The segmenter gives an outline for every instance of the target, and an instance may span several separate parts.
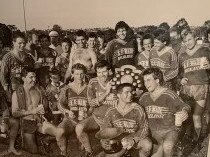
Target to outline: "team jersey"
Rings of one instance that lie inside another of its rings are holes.
[[[22,60],[18,59],[14,54],[12,51],[6,54],[5,54],[2,60],[1,69],[1,76],[0,74],[2,86],[5,87],[5,86],[8,87],[9,91],[10,89],[11,91],[16,89],[18,85],[24,84],[23,83],[22,78],[21,73],[22,75],[23,69],[24,67],[33,68],[34,66],[34,61],[32,57],[26,53],[24,53],[24,56]]]
[[[108,109],[105,115],[104,122],[104,126],[102,127],[110,127],[123,128],[124,132],[125,133],[129,133],[134,139],[137,143],[140,140],[145,138],[148,134],[149,129],[148,124],[148,122],[146,114],[144,110],[140,105],[136,103],[132,103],[128,112],[127,113],[123,113],[119,112],[117,108],[111,107]]]
[[[57,55],[55,51],[54,50],[50,48],[46,49],[41,49],[41,48],[37,50],[37,62],[41,64],[41,67],[48,66],[46,67],[50,67],[50,69],[54,68],[55,66],[56,55]]]
[[[150,66],[149,58],[149,54],[147,55],[148,52],[144,51],[139,53],[136,55],[136,64],[137,66],[141,66],[145,69],[149,68]]]
[[[178,75],[178,65],[177,56],[173,49],[170,47],[165,46],[167,47],[164,48],[160,51],[158,51],[153,48],[151,51],[150,56],[150,60],[151,66],[161,68],[159,69],[163,72],[164,80],[167,81],[168,81],[174,78]]]
[[[139,103],[144,107],[145,107],[148,118],[149,123],[149,127],[151,131],[154,130],[166,130],[171,129],[171,130],[175,129],[175,118],[174,114],[177,112],[182,110],[183,108],[190,109],[188,105],[183,102],[178,96],[177,94],[169,89],[165,89],[160,95],[160,96],[155,99],[153,98],[152,97],[149,92],[144,93],[140,98]]]
[[[93,115],[94,115],[99,119],[103,119],[106,109],[111,106],[115,106],[117,102],[117,97],[114,93],[110,93],[100,104],[98,98],[106,92],[106,87],[102,85],[97,77],[92,79],[89,82],[87,90],[88,99],[90,106],[94,108],[94,110]]]
[[[137,52],[137,45],[136,45],[134,40],[131,40],[127,42],[120,41],[119,39],[114,39],[108,43],[106,49],[105,57],[107,61],[108,61],[113,68],[119,68],[124,65],[134,65],[134,58]]]
[[[189,55],[187,52],[180,54],[179,59],[180,66],[181,70],[181,77],[183,78],[187,78],[188,80],[188,84],[191,85],[196,85],[209,84],[209,79],[210,61],[210,51],[208,47],[200,47],[193,55]]]
[[[89,109],[89,106],[87,96],[87,85],[84,85],[81,91],[77,92],[75,88],[77,88],[71,85],[73,84],[70,84],[62,88],[60,95],[60,110],[65,111],[63,110],[67,109],[73,112],[74,113],[73,118],[76,121],[80,121],[88,117],[87,113]]]

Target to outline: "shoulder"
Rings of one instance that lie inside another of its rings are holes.
[[[149,97],[150,96],[149,92],[146,92],[140,97],[139,102],[143,101]]]
[[[107,43],[107,47],[110,47],[116,44],[117,43],[119,42],[115,39],[112,40]]]
[[[107,110],[105,114],[105,116],[112,115],[117,111],[115,107],[111,106],[107,109]]]
[[[144,109],[140,104],[136,103],[132,103],[132,108],[133,106],[134,110],[138,110],[140,112],[144,112]]]
[[[178,94],[173,91],[169,89],[166,89],[163,93],[163,95],[171,99],[175,100],[176,99],[180,97],[177,95]]]
[[[203,45],[198,49],[201,51],[207,51],[209,53],[210,52],[210,48],[207,46]]]
[[[12,52],[9,52],[4,55],[2,60],[5,61],[7,61],[11,59],[11,58],[15,58],[14,57],[12,54]]]

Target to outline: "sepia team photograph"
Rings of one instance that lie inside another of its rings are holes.
[[[210,4],[209,0],[194,1],[190,0],[92,0],[0,0],[0,157],[152,157],[210,157],[210,15],[208,11]]]

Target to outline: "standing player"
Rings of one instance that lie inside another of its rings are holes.
[[[201,131],[202,125],[202,117],[204,110],[207,98],[207,95],[209,87],[209,81],[210,59],[210,51],[208,47],[201,47],[203,46],[197,44],[194,33],[190,31],[187,31],[186,33],[182,35],[182,38],[184,43],[186,47],[186,49],[185,53],[180,54],[179,59],[180,65],[182,70],[181,73],[181,83],[183,88],[182,93],[187,95],[195,100],[195,104],[196,105],[192,106],[193,110],[193,120],[196,133],[198,138],[197,140],[199,139]]]
[[[39,45],[39,41],[38,36],[36,33],[31,33],[33,34],[29,34],[28,39],[28,43],[26,45],[26,49],[27,49],[29,54],[33,57],[34,61],[37,61],[37,50],[39,46],[37,45]]]
[[[22,34],[14,34],[13,39],[13,49],[3,57],[1,67],[1,82],[3,87],[5,91],[14,91],[18,85],[23,83],[21,77],[22,70],[24,67],[28,67],[33,68],[34,64],[34,62],[33,58],[24,51],[25,45],[25,38],[24,34],[20,33]]]
[[[178,65],[177,56],[173,49],[172,48],[168,46],[170,39],[169,33],[162,29],[157,29],[154,33],[154,46],[150,54],[150,60],[151,66],[157,67],[160,68],[163,73],[164,80],[166,84],[166,86],[171,88],[172,84],[172,79],[174,79],[178,74]]]
[[[115,106],[116,100],[116,96],[112,93],[111,92],[111,84],[109,74],[110,67],[108,63],[104,60],[101,61],[97,62],[95,68],[97,73],[97,77],[90,80],[89,84],[88,85],[88,91],[87,89],[88,95],[88,100],[90,105],[93,109],[93,115],[88,118],[84,120],[77,124],[76,129],[76,133],[79,140],[85,148],[87,156],[92,154],[92,150],[90,144],[89,138],[87,133],[85,133],[89,130],[97,130],[102,126],[105,113],[109,106]]]
[[[56,68],[60,71],[62,79],[62,81],[64,81],[66,72],[69,65],[69,57],[71,52],[72,44],[71,40],[67,39],[69,38],[64,38],[61,43],[62,47],[62,51],[61,55],[56,58],[56,62],[55,64]]]
[[[141,44],[144,50],[143,52],[139,52],[136,57],[136,65],[138,66],[142,66],[144,69],[145,67],[145,69],[150,67],[149,58],[150,52],[152,48],[154,41],[153,36],[150,34],[146,34],[142,37],[141,41]]]
[[[69,78],[71,74],[72,66],[77,63],[83,64],[87,69],[87,72],[91,74],[94,73],[94,68],[96,61],[97,63],[97,58],[95,52],[91,50],[91,51],[86,48],[86,33],[84,31],[80,30],[77,32],[76,33],[76,40],[77,48],[75,50],[71,52],[69,59],[69,66],[66,72],[65,79],[66,82]]]
[[[86,73],[86,69],[84,65],[83,65],[79,63],[73,65],[72,70],[72,74],[74,81],[70,83],[61,90],[59,108],[62,113],[64,113],[64,118],[62,122],[58,125],[56,138],[58,142],[61,152],[62,156],[67,154],[67,137],[69,137],[65,135],[69,135],[73,133],[75,129],[76,124],[81,121],[87,118],[89,113],[89,107],[87,95],[87,86],[85,82],[84,83],[84,78]]]
[[[57,54],[53,49],[49,47],[50,41],[50,37],[48,35],[42,34],[39,37],[40,46],[41,46],[37,51],[37,60],[35,64],[35,68],[48,67],[49,69],[50,70],[55,67],[55,61]]]
[[[1,76],[0,74],[1,79],[1,83],[8,97],[7,101],[11,102],[11,98],[12,92],[16,90],[19,85],[23,84],[23,82],[21,76],[22,73],[25,66],[26,67],[33,68],[34,64],[34,61],[32,57],[24,51],[25,45],[25,38],[24,34],[20,33],[21,34],[18,33],[13,35],[13,48],[9,53],[5,54],[2,60],[1,69]],[[19,127],[19,120],[11,116],[9,120],[10,120],[10,125],[9,144],[9,148],[6,153],[12,153],[16,155],[20,155],[20,153],[16,151],[15,146],[15,141],[18,133]],[[2,153],[5,154],[5,152]]]
[[[123,21],[121,21],[116,24],[115,29],[116,34],[117,38],[110,41],[107,45],[105,55],[106,53],[106,59],[113,69],[114,68],[119,68],[124,65],[134,65],[134,58],[138,51],[137,48],[137,44],[134,39],[130,39],[128,33],[131,30],[129,26]]]
[[[163,87],[164,80],[163,78],[163,74],[161,70],[157,68],[148,68],[142,73],[144,81],[144,84],[148,91],[148,92],[144,93],[142,96],[139,101],[140,105],[144,106],[146,110],[148,116],[149,126],[153,138],[158,142],[159,146],[160,153],[163,151],[163,155],[160,156],[169,157],[173,157],[174,153],[174,147],[178,139],[178,132],[175,125],[181,126],[182,122],[186,120],[188,117],[188,113],[190,110],[189,106],[182,101],[175,92],[171,91],[170,89],[166,88]],[[179,118],[178,124],[175,124],[175,118]],[[175,117],[176,113],[179,117]]]

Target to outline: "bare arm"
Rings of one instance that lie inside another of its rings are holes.
[[[96,62],[97,62],[97,57],[95,52],[93,51],[89,51],[90,57],[91,57],[91,61],[93,66],[92,69],[94,70]]]
[[[75,52],[76,51],[72,51],[70,54],[69,59],[69,66],[67,70],[65,75],[65,79],[64,82],[66,82],[66,80],[70,77],[73,64],[73,56]]]

